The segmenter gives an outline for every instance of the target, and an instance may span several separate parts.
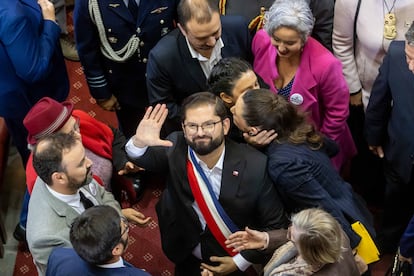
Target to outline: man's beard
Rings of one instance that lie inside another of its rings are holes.
[[[69,188],[76,190],[88,184],[92,181],[93,177],[91,172],[91,168],[90,166],[87,170],[86,175],[83,181],[80,182],[69,176],[68,175]]]
[[[219,147],[223,142],[224,140],[224,135],[222,132],[221,135],[218,137],[214,139],[209,135],[197,136],[193,137],[191,141],[186,137],[187,144],[194,150],[194,152],[201,156],[209,154]],[[201,138],[211,140],[208,142],[203,141],[201,142],[196,140]]]

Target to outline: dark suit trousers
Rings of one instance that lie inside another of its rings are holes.
[[[378,234],[378,242],[381,250],[382,248],[385,253],[395,252],[400,239],[414,212],[414,202],[412,198],[414,193],[414,169],[413,171],[409,183],[404,183],[392,166],[389,162],[385,161],[384,164],[384,171],[386,180],[385,199],[385,203],[382,221]]]

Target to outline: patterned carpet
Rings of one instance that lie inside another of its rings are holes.
[[[168,276],[173,275],[173,265],[164,255],[161,248],[159,231],[157,217],[155,211],[155,206],[161,194],[163,187],[162,181],[155,180],[148,186],[142,199],[132,207],[153,218],[153,220],[146,228],[142,228],[135,225],[131,225],[129,235],[129,245],[125,254],[124,259],[137,267],[145,269],[153,276]],[[90,97],[83,73],[80,63],[66,61],[71,86],[68,100],[72,101],[77,109],[84,110],[92,116],[110,125],[117,126],[116,118],[114,114],[110,112],[104,111],[97,105],[94,99]],[[19,246],[16,258],[16,262],[13,275],[18,276],[23,275],[28,276],[37,275],[36,269],[33,263],[32,257],[26,245],[22,243]],[[128,202],[124,202],[122,207],[130,207]]]

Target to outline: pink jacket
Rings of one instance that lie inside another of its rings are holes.
[[[356,148],[346,121],[349,113],[349,92],[347,84],[342,74],[342,69],[340,61],[335,58],[330,52],[314,39],[309,37],[304,46],[299,67],[296,73],[289,100],[303,110],[307,112],[319,130],[328,137],[336,141],[339,145],[340,151],[332,160],[333,164],[338,170],[356,154]],[[276,48],[271,43],[271,37],[263,30],[259,30],[253,39],[252,50],[254,57],[254,71],[269,85],[271,90],[277,92],[273,82],[278,76],[278,70],[276,66],[277,52]]]

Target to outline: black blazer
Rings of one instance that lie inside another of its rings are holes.
[[[157,212],[160,228],[162,245],[165,255],[176,264],[180,264],[191,255],[195,246],[201,242],[203,262],[210,263],[209,257],[213,255],[220,256],[229,256],[226,252],[217,242],[208,229],[203,231],[199,219],[192,206],[194,199],[188,181],[186,167],[187,152],[188,148],[182,132],[174,132],[167,138],[173,142],[172,148],[150,147],[143,156],[134,161],[138,165],[149,171],[161,172],[167,174],[167,186],[157,206]],[[241,230],[248,226],[254,229],[263,230],[285,228],[287,223],[281,200],[266,172],[266,156],[246,144],[238,144],[230,140],[226,140],[225,152],[219,201],[228,215]],[[243,257],[254,263],[264,262],[264,255],[256,250],[247,250],[242,252]]]
[[[183,99],[194,93],[207,90],[207,80],[197,59],[192,58],[185,38],[178,28],[161,39],[157,45],[150,52],[147,67],[147,85],[149,101],[152,106],[158,103],[166,103],[169,111],[169,118],[175,118],[179,117],[180,111],[180,106]],[[247,21],[240,16],[227,16],[221,17],[222,29],[222,38],[224,45],[222,49],[222,58],[236,56],[252,62],[251,43],[251,37],[247,25]]]

